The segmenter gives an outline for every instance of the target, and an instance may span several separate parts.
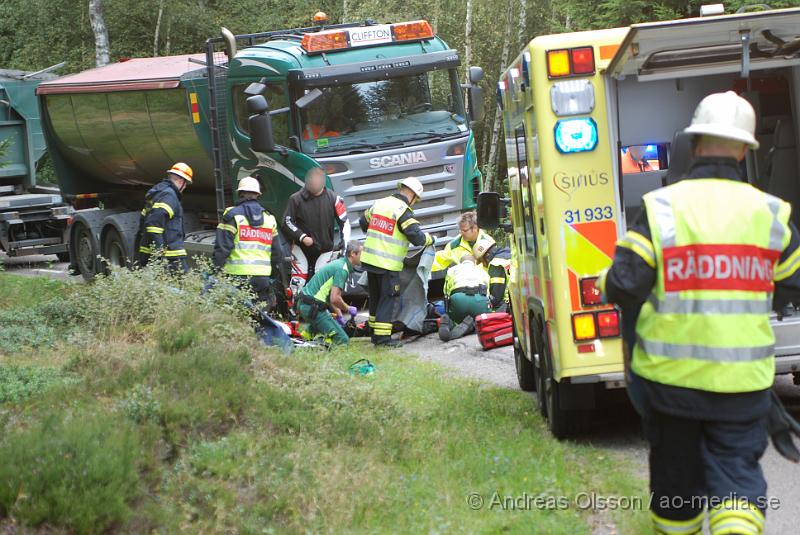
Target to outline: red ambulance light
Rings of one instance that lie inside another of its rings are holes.
[[[595,346],[592,342],[588,344],[581,344],[577,346],[578,353],[583,354],[588,353],[592,353],[596,351]]]
[[[396,24],[392,25],[395,41],[402,41],[415,40],[430,39],[434,37],[434,33],[431,26],[428,21],[423,20],[409,22]]]
[[[304,35],[301,44],[302,48],[308,52],[321,52],[348,48],[348,43],[347,32],[338,30],[336,31],[327,31],[312,33],[308,33]]]
[[[594,306],[602,304],[601,292],[596,286],[597,277],[593,277],[589,278],[583,278],[579,280],[581,301],[584,306]]]
[[[593,74],[595,70],[595,65],[593,49],[592,47],[583,47],[571,49],[572,69],[573,74],[578,75],[582,75]]]
[[[597,314],[598,333],[600,338],[616,337],[620,335],[620,321],[619,312],[615,310],[610,311],[605,311]]]

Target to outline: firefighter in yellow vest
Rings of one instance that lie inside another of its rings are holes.
[[[441,271],[446,269],[452,265],[457,265],[464,255],[473,255],[473,248],[478,240],[491,237],[478,227],[477,219],[477,215],[475,211],[462,213],[459,219],[459,231],[460,235],[446,244],[444,248],[436,253],[432,268],[432,272]]]
[[[473,249],[475,258],[482,263],[489,275],[489,293],[493,310],[497,312],[507,312],[509,305],[508,281],[510,276],[511,264],[511,253],[509,248],[498,246],[493,238],[487,234],[478,238]]]
[[[223,214],[222,221],[218,224],[213,256],[214,265],[224,273],[239,279],[243,286],[249,285],[260,301],[265,301],[270,307],[275,305],[271,276],[273,272],[272,259],[274,252],[276,258],[282,258],[282,248],[275,218],[264,209],[258,200],[261,194],[260,182],[255,177],[244,177],[239,182],[237,190],[238,200],[235,205],[226,209]]]
[[[644,195],[642,214],[617,245],[613,264],[597,283],[607,300],[623,307],[625,345],[634,347],[626,369],[629,397],[643,418],[644,431],[650,445],[651,516],[656,533],[700,534],[706,508],[712,534],[762,534],[766,509],[766,483],[758,462],[767,447],[768,425],[774,413],[771,390],[775,372],[773,332],[769,320],[774,291],[776,304],[787,299],[800,303],[800,241],[796,228],[789,222],[791,205],[750,185],[740,176],[740,164],[749,148],[756,149],[754,109],[747,101],[732,92],[712,94],[701,101],[686,132],[693,137],[693,165],[684,180]],[[781,441],[792,442],[788,430],[769,429],[780,452]]]
[[[396,346],[400,343],[391,339],[392,325],[401,293],[399,276],[410,244],[418,246],[427,246],[434,243],[431,235],[421,230],[419,222],[415,218],[411,207],[419,201],[423,194],[423,185],[416,177],[408,177],[399,182],[397,193],[378,200],[362,214],[359,223],[361,228],[366,234],[361,262],[368,275],[369,309],[369,323],[372,341],[376,345]]]

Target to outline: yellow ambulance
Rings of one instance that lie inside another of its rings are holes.
[[[635,25],[625,28],[540,36],[532,40],[501,75],[496,94],[502,109],[508,172],[509,200],[493,192],[482,193],[478,201],[479,223],[483,228],[498,228],[510,203],[510,221],[502,224],[511,235],[513,258],[510,291],[515,329],[515,357],[520,388],[537,391],[540,409],[558,438],[586,429],[593,410],[606,400],[624,393],[620,311],[602,303],[594,285],[598,273],[611,264],[616,241],[639,214],[642,194],[679,179],[689,166],[689,139],[680,132],[690,121],[695,106],[706,94],[733,89],[753,103],[759,117],[758,137],[762,148],[747,155],[746,170],[748,181],[798,206],[793,218],[797,224],[800,207],[800,166],[797,140],[800,134],[800,8],[722,15]],[[800,313],[793,309],[775,326],[777,373],[800,373]]]

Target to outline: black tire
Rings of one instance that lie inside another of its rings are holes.
[[[87,281],[93,280],[97,274],[97,264],[96,260],[99,252],[96,249],[90,228],[82,223],[77,223],[73,234],[73,242],[72,246],[75,254],[75,263],[83,278]]]
[[[516,329],[514,329],[514,345],[513,343],[515,365],[518,382],[521,390],[528,392],[536,390],[536,379],[534,371],[534,364],[527,359],[523,349],[520,345],[516,333]]]
[[[546,403],[544,396],[545,388],[544,374],[542,373],[543,357],[548,350],[544,346],[544,339],[543,334],[538,325],[538,321],[533,320],[530,328],[531,336],[531,347],[532,357],[538,355],[539,366],[536,366],[535,359],[532,364],[536,385],[536,396],[538,409],[541,416],[547,418]]]
[[[104,259],[104,264],[108,267],[130,267],[131,261],[127,254],[124,242],[120,234],[116,228],[111,228],[104,234],[102,249],[102,256]]]
[[[555,438],[563,439],[586,431],[590,422],[589,411],[575,410],[566,410],[561,408],[562,397],[569,395],[569,385],[557,382],[553,376],[553,366],[546,340],[542,337],[542,344],[543,350],[540,354],[540,372],[539,389],[540,409],[544,408],[544,415],[548,423],[548,427]]]

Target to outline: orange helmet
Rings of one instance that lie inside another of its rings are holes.
[[[178,162],[173,165],[167,172],[175,175],[186,180],[190,185],[192,182],[193,172],[191,167],[187,164],[182,162]]]

